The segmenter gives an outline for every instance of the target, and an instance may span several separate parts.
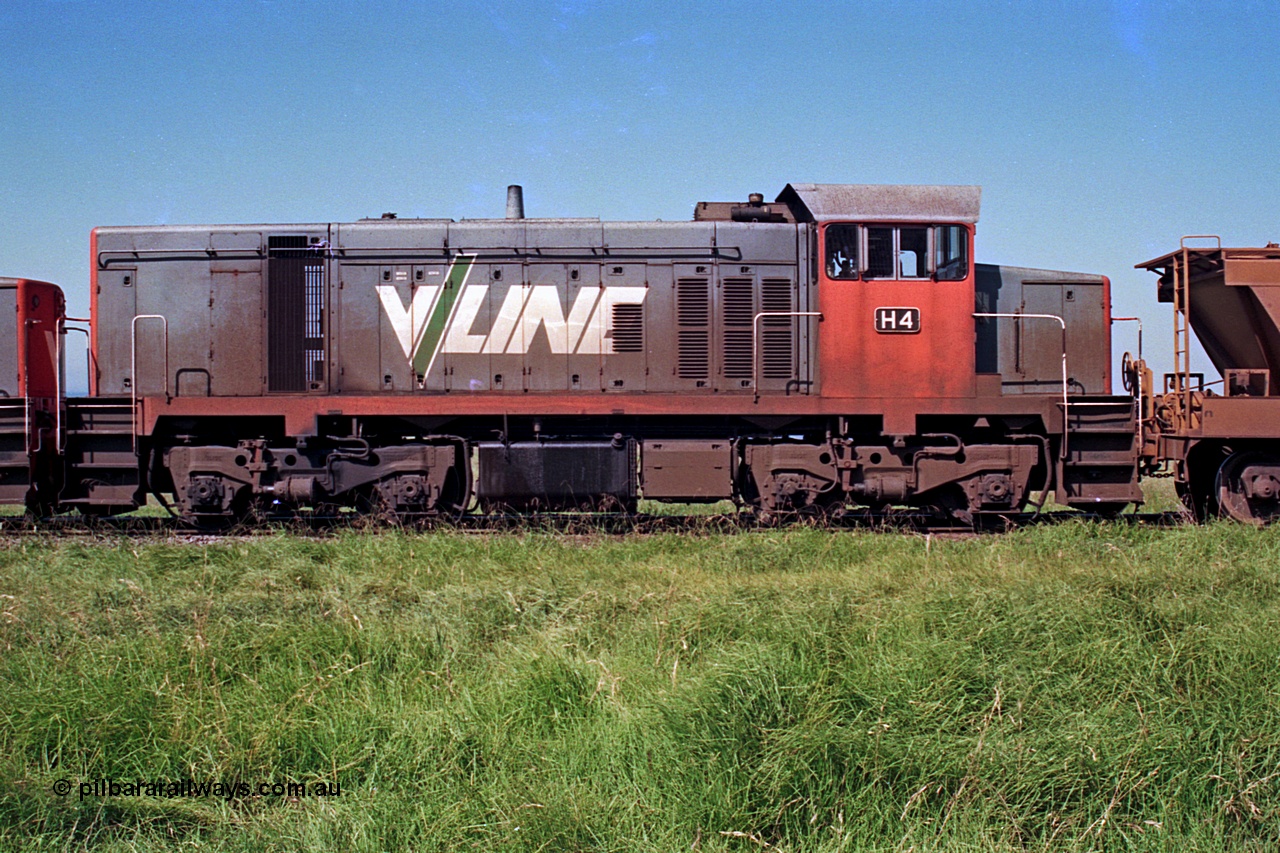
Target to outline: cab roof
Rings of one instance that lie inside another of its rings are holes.
[[[861,221],[950,222],[972,224],[978,221],[982,187],[970,185],[870,185],[795,183],[786,185],[775,201],[789,205],[799,221],[857,220]]]

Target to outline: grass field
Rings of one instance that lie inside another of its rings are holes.
[[[319,542],[280,536],[202,545],[128,541],[17,540],[0,546],[0,849],[25,850],[777,850],[1275,850],[1280,843],[1280,533],[1223,524],[1162,530],[1082,522],[966,540],[797,528],[732,535],[588,536],[349,533]],[[221,796],[93,792],[93,780],[228,783]],[[305,783],[304,796],[275,793],[275,784]]]

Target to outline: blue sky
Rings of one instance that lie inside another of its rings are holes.
[[[343,221],[394,210],[403,216],[501,217],[507,183],[523,183],[529,216],[598,216],[608,219],[688,219],[695,202],[775,195],[787,182],[982,184],[984,191],[976,254],[981,261],[1105,273],[1114,281],[1116,312],[1146,317],[1148,354],[1167,361],[1169,308],[1155,304],[1152,276],[1131,266],[1176,247],[1182,234],[1219,233],[1227,245],[1260,245],[1280,234],[1280,4],[1131,2],[1037,3],[882,2],[836,3],[402,3],[259,0],[158,2],[9,0],[0,7],[0,274],[49,279],[65,286],[73,314],[87,312],[88,231],[99,224]],[[1132,330],[1117,328],[1116,351],[1133,347]]]

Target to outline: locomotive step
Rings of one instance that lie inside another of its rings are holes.
[[[1086,461],[1066,462],[1064,467],[1068,469],[1078,468],[1081,469],[1088,469],[1101,467],[1116,468],[1134,468],[1134,459],[1122,460],[1090,459]]]
[[[1132,427],[1126,428],[1116,425],[1108,425],[1106,426],[1075,426],[1069,427],[1069,434],[1073,436],[1085,434],[1133,435]]]
[[[72,462],[69,467],[82,471],[91,470],[137,470],[138,466],[137,462]]]

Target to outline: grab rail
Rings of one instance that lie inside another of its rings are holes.
[[[61,455],[63,451],[63,429],[62,425],[63,399],[63,383],[64,363],[63,335],[60,328],[56,328],[54,333],[55,343],[55,358],[53,368],[55,383],[55,396],[54,400],[55,412],[55,454]]]
[[[164,315],[154,314],[135,315],[132,321],[131,328],[131,368],[130,375],[131,409],[134,449],[137,449],[138,386],[137,367],[137,325],[140,320],[160,320],[163,329],[164,367],[164,390],[166,401],[170,399],[168,379],[169,362],[168,357],[168,345],[167,320]]]
[[[979,312],[971,314],[975,318],[993,318],[1054,320],[1060,325],[1062,332],[1062,360],[1061,364],[1062,376],[1063,434],[1061,454],[1062,459],[1067,459],[1067,419],[1069,406],[1068,397],[1068,379],[1066,333],[1066,324],[1062,316],[1049,314],[998,313]]]
[[[764,318],[789,317],[817,317],[821,321],[823,317],[822,312],[806,311],[771,311],[769,312],[760,312],[754,315],[753,322],[752,355],[752,386],[755,402],[759,401],[760,394],[759,387],[759,348],[760,320]]]
[[[1215,249],[1221,250],[1221,237],[1218,235],[1199,234],[1197,235],[1186,235],[1180,238],[1180,249],[1189,249],[1193,250],[1202,249],[1206,250],[1210,247],[1187,247],[1186,240],[1197,240],[1201,239],[1208,240],[1216,240]]]
[[[21,379],[20,388],[24,403],[24,450],[28,455],[34,452],[31,445],[30,410],[31,391],[30,386],[30,365],[28,341],[28,329],[24,327],[18,329],[18,357],[23,371]],[[31,321],[27,321],[27,325],[31,325]]]
[[[1137,338],[1138,350],[1138,357],[1141,361],[1143,357],[1143,324],[1140,317],[1118,317],[1114,316],[1110,318],[1113,324],[1117,322],[1136,322],[1138,326],[1138,334]]]
[[[64,326],[64,330],[68,332],[78,332],[86,335],[86,380],[90,382],[93,378],[93,364],[92,353],[90,343],[90,334],[89,330],[81,327],[73,326]]]

